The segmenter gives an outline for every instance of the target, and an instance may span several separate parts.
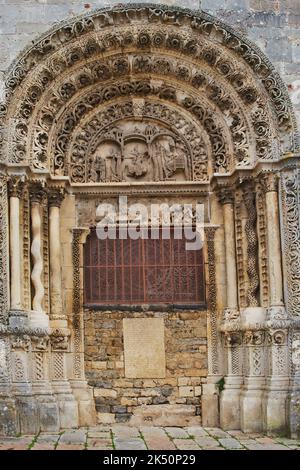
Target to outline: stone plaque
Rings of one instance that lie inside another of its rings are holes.
[[[133,319],[123,319],[124,348],[125,364],[125,376],[128,378],[165,378],[165,355],[164,332],[164,321],[160,318],[135,318]]]

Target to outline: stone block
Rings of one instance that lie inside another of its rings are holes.
[[[165,377],[165,355],[164,332],[164,322],[162,318],[145,318],[133,319],[127,318],[123,320],[124,347],[125,365],[125,376],[129,378],[154,378]],[[139,358],[137,362],[137,357]]]
[[[111,424],[115,422],[115,414],[113,413],[97,413],[97,422],[100,424]]]
[[[115,398],[117,397],[117,393],[115,390],[103,388],[104,389],[95,388],[94,391],[94,396],[97,397],[102,397]]]
[[[183,387],[179,387],[179,396],[182,397],[193,397],[194,395],[194,388],[190,386],[181,386]]]

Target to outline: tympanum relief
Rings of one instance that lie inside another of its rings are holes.
[[[159,125],[131,120],[126,120],[109,129],[104,130],[98,137],[93,154],[89,158],[86,170],[85,181],[92,182],[157,181],[191,180],[191,158],[188,144],[176,133]],[[82,181],[84,167],[76,166],[76,174],[71,174],[75,180]]]

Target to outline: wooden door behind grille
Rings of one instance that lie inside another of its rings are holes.
[[[170,238],[163,240],[162,229],[159,230],[159,239],[151,239],[149,230],[149,238],[134,240],[128,237],[124,239],[111,239],[99,240],[94,228],[88,237],[84,251],[84,300],[86,306],[107,305],[116,305],[167,304],[189,306],[205,304],[205,289],[203,255],[203,250],[186,250],[186,239],[175,239],[172,227],[170,233]]]

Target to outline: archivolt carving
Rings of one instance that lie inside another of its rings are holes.
[[[281,196],[283,204],[284,232],[284,254],[287,273],[288,300],[288,309],[289,313],[295,316],[300,316],[300,208],[300,172],[298,168],[293,171],[288,171],[282,175],[282,179]]]
[[[251,151],[249,143],[249,128],[250,124],[244,114],[242,102],[237,102],[235,90],[227,91],[227,87],[223,84],[217,84],[213,78],[207,74],[206,70],[201,71],[202,75],[198,73],[196,68],[189,64],[182,65],[182,58],[178,61],[161,56],[135,56],[126,55],[103,62],[94,62],[74,71],[73,75],[69,73],[63,86],[59,84],[56,89],[46,96],[43,100],[45,104],[36,120],[38,124],[33,141],[33,163],[38,168],[42,165],[46,166],[46,148],[48,144],[48,133],[52,124],[60,109],[66,106],[66,100],[71,99],[74,94],[93,84],[94,88],[97,83],[112,77],[137,75],[139,73],[155,74],[173,76],[177,80],[184,81],[186,88],[187,82],[212,101],[222,113],[226,113],[227,117],[231,122],[229,127],[232,137],[237,165],[249,166],[250,162]],[[100,105],[103,101],[102,94],[98,95],[93,93],[86,98],[76,98],[77,106],[67,121],[69,125],[74,118],[77,122],[82,116],[84,109]],[[134,84],[128,79],[121,84],[113,85],[109,88],[105,85],[104,93],[105,99],[121,95],[131,94],[135,89]],[[142,81],[137,93],[146,92]],[[257,117],[255,114],[254,131],[256,127]],[[270,129],[270,122],[264,125]],[[68,129],[69,134],[73,129]],[[270,149],[267,144],[266,150]]]
[[[283,84],[271,65],[260,51],[226,26],[205,14],[166,7],[132,6],[115,8],[111,11],[96,11],[84,17],[58,25],[36,43],[11,67],[6,83],[7,103],[0,108],[1,116],[7,115],[7,123],[12,140],[7,140],[8,134],[4,132],[5,149],[14,163],[26,160],[26,143],[33,130],[38,130],[34,137],[35,168],[42,169],[47,167],[45,148],[48,142],[49,130],[53,121],[51,106],[61,108],[82,89],[95,84],[95,80],[108,80],[112,74],[116,77],[127,76],[131,70],[136,74],[145,73],[155,76],[173,74],[176,81],[184,81],[197,88],[198,96],[202,93],[210,98],[209,110],[218,109],[227,121],[228,134],[232,140],[237,164],[249,165],[252,150],[247,133],[251,131],[255,137],[258,157],[276,159],[279,154],[278,134],[290,129],[294,145],[295,141],[295,122],[291,106]],[[109,67],[103,62],[95,66],[95,58],[104,54],[113,54],[121,48],[124,56],[109,60]],[[220,149],[216,160],[218,168],[227,171],[227,164]],[[49,102],[49,112],[38,115],[42,102]],[[212,135],[219,131],[208,122],[207,132]],[[172,92],[165,90],[163,98],[172,99]],[[122,90],[126,95],[131,93],[130,84]],[[64,146],[64,141],[58,137],[58,145]],[[150,49],[154,58],[149,60]],[[49,101],[49,89],[53,95]],[[187,107],[193,112],[192,105]],[[158,57],[158,51],[164,52]]]
[[[232,166],[228,156],[232,153],[232,149],[226,126],[225,120],[221,120],[209,109],[207,104],[185,94],[183,96],[172,87],[162,82],[157,85],[152,84],[150,80],[143,80],[127,82],[122,84],[112,84],[98,91],[93,89],[74,104],[72,108],[66,113],[54,140],[55,144],[55,148],[50,152],[54,154],[54,170],[56,173],[65,171],[65,155],[68,150],[71,137],[75,128],[87,113],[91,111],[94,107],[97,109],[101,103],[116,101],[115,108],[111,107],[109,112],[105,115],[106,121],[102,121],[102,126],[120,117],[118,110],[119,104],[117,100],[129,94],[140,98],[145,97],[156,97],[157,107],[162,106],[161,101],[167,101],[171,103],[167,105],[163,104],[164,109],[172,108],[168,111],[164,111],[165,115],[171,115],[174,106],[184,107],[203,127],[210,140],[214,159],[214,171],[222,173],[228,170]],[[177,113],[177,123],[186,120],[185,114],[183,111]],[[92,139],[94,134],[99,130],[94,128],[93,134],[88,137]],[[131,114],[134,114],[133,105],[129,104],[131,107]],[[160,119],[165,119],[163,112],[161,112]],[[88,156],[80,154],[81,158],[85,158]],[[147,110],[144,106],[144,114]],[[129,110],[125,110],[127,116]],[[47,146],[44,147],[45,153]],[[127,86],[130,88],[128,92]]]

